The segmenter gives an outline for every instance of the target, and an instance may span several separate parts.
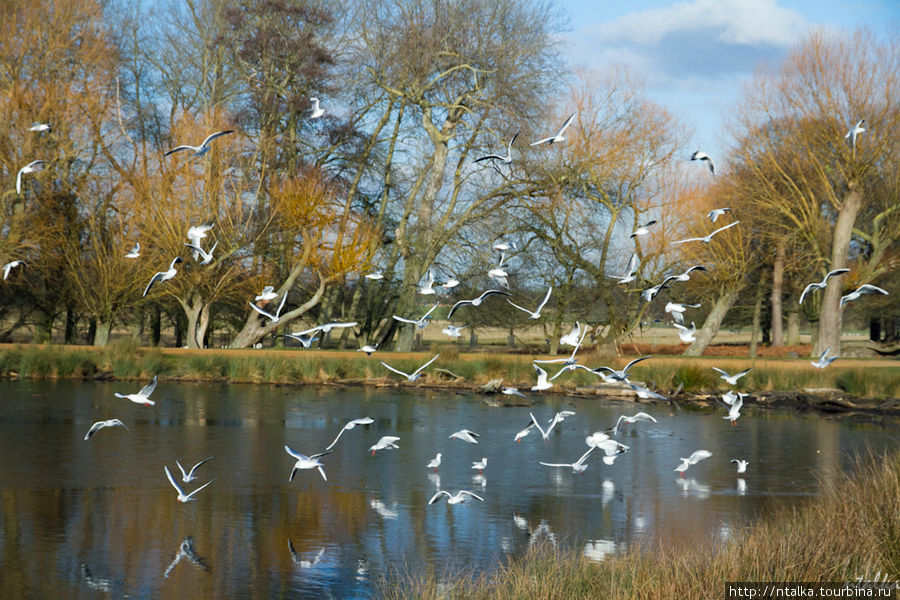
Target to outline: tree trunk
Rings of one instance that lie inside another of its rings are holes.
[[[830,349],[831,355],[841,355],[842,313],[840,302],[844,277],[833,277],[828,280],[822,301],[818,329],[818,335],[811,356],[818,356],[826,349]],[[862,192],[856,182],[851,182],[848,193],[842,203],[834,226],[833,233],[830,271],[847,267],[853,226],[862,204]]]
[[[109,342],[109,338],[112,324],[110,320],[99,319],[97,320],[93,340],[93,346],[107,346]]]
[[[319,286],[310,299],[291,311],[282,314],[278,324],[266,319],[261,319],[257,313],[248,308],[252,313],[248,318],[241,330],[234,338],[229,346],[231,348],[245,348],[253,346],[267,335],[288,324],[293,320],[303,315],[320,302],[328,284],[329,280],[324,278],[320,280]],[[287,293],[287,290],[278,293]]]
[[[77,336],[75,309],[71,306],[67,306],[65,317],[65,344],[72,344],[76,343],[76,334]]]
[[[695,334],[695,341],[683,352],[684,356],[701,356],[706,348],[718,332],[721,323],[728,311],[733,305],[739,296],[741,288],[739,285],[733,289],[726,290],[719,297],[714,304],[703,325]]]
[[[786,250],[786,244],[783,240],[779,240],[776,248],[776,252],[772,275],[772,289],[770,298],[771,304],[771,345],[774,347],[782,346],[784,342],[783,337],[782,314],[782,302],[784,269]]]
[[[757,349],[761,331],[760,330],[762,307],[764,299],[764,294],[765,280],[760,278],[757,289],[752,318],[751,338],[749,352],[749,356],[754,359],[757,355]]]
[[[202,344],[209,322],[209,305],[203,300],[202,295],[198,292],[193,292],[188,301],[179,300],[180,303],[187,319],[187,329],[186,333],[187,341],[187,347],[193,349],[202,348]]]
[[[153,304],[153,311],[151,317],[151,337],[150,342],[152,347],[159,347],[161,340],[161,307],[157,304]]]
[[[34,343],[40,344],[44,344],[52,342],[52,334],[53,316],[42,310],[37,310],[37,317],[35,321],[33,337]]]
[[[787,344],[792,346],[799,344],[800,327],[799,310],[793,309],[787,313]]]
[[[419,308],[416,301],[417,289],[417,283],[420,278],[418,261],[413,261],[413,264],[407,263],[405,265],[402,286],[397,304],[398,315],[414,319],[420,317],[422,313],[414,314]],[[413,346],[416,327],[410,324],[403,324],[399,329],[396,345],[396,350],[400,352],[410,352]]]

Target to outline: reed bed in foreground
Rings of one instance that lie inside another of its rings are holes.
[[[407,384],[380,365],[380,359],[403,371],[412,372],[439,351],[442,356],[426,372],[421,382],[427,385],[482,385],[501,378],[504,384],[527,388],[535,382],[536,372],[528,355],[460,354],[455,347],[434,345],[429,352],[410,354],[379,353],[371,357],[351,352],[281,350],[241,351],[218,350],[186,351],[139,347],[130,340],[122,340],[107,348],[22,345],[0,349],[0,377],[93,379],[102,378],[137,380],[159,375],[162,379],[251,383],[301,384],[349,381]],[[878,398],[900,398],[900,361],[894,366],[881,360],[877,366],[864,366],[866,361],[856,361],[847,367],[837,363],[824,370],[815,370],[806,359],[787,359],[760,363],[732,358],[726,367],[731,373],[754,365],[753,371],[739,381],[737,391],[801,391],[807,388],[829,388],[841,390],[850,395]],[[631,378],[665,394],[680,388],[687,393],[720,393],[730,388],[710,367],[710,360],[666,357],[637,364],[629,372]],[[598,377],[583,370],[575,370],[557,379],[555,389],[563,393],[598,383]],[[622,368],[631,360],[624,357],[610,357],[597,363]],[[562,364],[541,365],[552,376]]]
[[[841,475],[823,483],[823,495],[800,508],[775,514],[733,534],[727,542],[691,544],[688,548],[664,546],[638,548],[596,564],[574,549],[563,549],[545,544],[512,558],[492,572],[473,577],[463,574],[438,575],[433,573],[411,575],[393,574],[381,586],[381,596],[388,600],[508,600],[534,597],[549,600],[608,599],[723,598],[726,581],[814,582],[871,581],[878,577],[894,582],[900,579],[900,453],[881,456],[869,454],[859,460],[853,475]]]

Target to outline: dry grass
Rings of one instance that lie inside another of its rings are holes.
[[[857,465],[858,475],[835,478],[833,483],[825,483],[822,496],[801,508],[762,521],[734,534],[727,543],[694,545],[687,549],[664,547],[636,549],[595,564],[575,550],[566,550],[546,545],[513,558],[493,572],[473,578],[461,574],[448,579],[426,574],[383,583],[382,596],[388,600],[451,599],[496,600],[535,598],[550,600],[605,599],[722,598],[726,581],[856,581],[858,577],[886,573],[895,581],[900,573],[900,454],[880,456],[869,455]]]

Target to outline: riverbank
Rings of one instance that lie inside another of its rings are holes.
[[[470,353],[460,353],[455,345],[439,346],[432,351],[442,355],[417,382],[410,384],[385,370],[380,359],[405,372],[412,372],[434,353],[377,353],[370,357],[358,352],[302,350],[194,350],[167,348],[143,348],[126,341],[106,347],[14,345],[0,346],[0,378],[44,378],[118,380],[145,380],[157,375],[164,381],[215,381],[235,383],[265,383],[286,385],[331,384],[441,388],[481,392],[500,403],[515,402],[517,397],[496,394],[501,386],[516,386],[526,391],[535,382],[535,371],[531,361],[538,356]],[[900,414],[900,361],[885,359],[843,359],[820,371],[801,358],[763,359],[658,356],[634,366],[629,373],[632,378],[671,398],[665,402],[700,406],[715,405],[717,395],[730,388],[711,367],[716,366],[733,373],[750,367],[754,369],[740,381],[736,391],[750,393],[744,403],[766,407],[794,407],[835,412],[849,411]],[[597,377],[581,369],[554,380],[553,393],[568,395],[599,395],[634,400],[634,393],[619,386],[598,385]],[[583,364],[623,368],[632,357],[585,356],[580,357]],[[552,376],[558,366],[547,365]]]
[[[551,600],[605,599],[724,598],[726,582],[846,582],[867,581],[896,583],[900,578],[900,453],[884,456],[868,456],[860,459],[853,473],[826,482],[821,496],[800,509],[776,514],[744,529],[732,532],[726,541],[709,540],[684,547],[663,546],[636,548],[595,563],[576,550],[566,550],[547,544],[512,559],[495,571],[475,578],[462,574],[443,576],[436,574],[398,574],[383,584],[382,596],[388,600],[435,600],[442,599],[497,600],[532,598]]]

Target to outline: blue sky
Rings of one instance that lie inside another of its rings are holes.
[[[739,101],[742,88],[760,62],[778,63],[788,50],[814,28],[851,30],[857,27],[868,27],[880,35],[900,25],[900,0],[686,0],[678,3],[655,0],[634,0],[630,2],[613,2],[609,0],[564,0],[559,3],[571,16],[567,53],[571,62],[599,69],[612,65],[624,65],[644,80],[650,97],[668,109],[693,131],[693,145],[719,156],[730,143],[722,125],[734,105]],[[722,156],[718,164],[727,164],[727,158]],[[687,156],[695,148],[685,148]]]

